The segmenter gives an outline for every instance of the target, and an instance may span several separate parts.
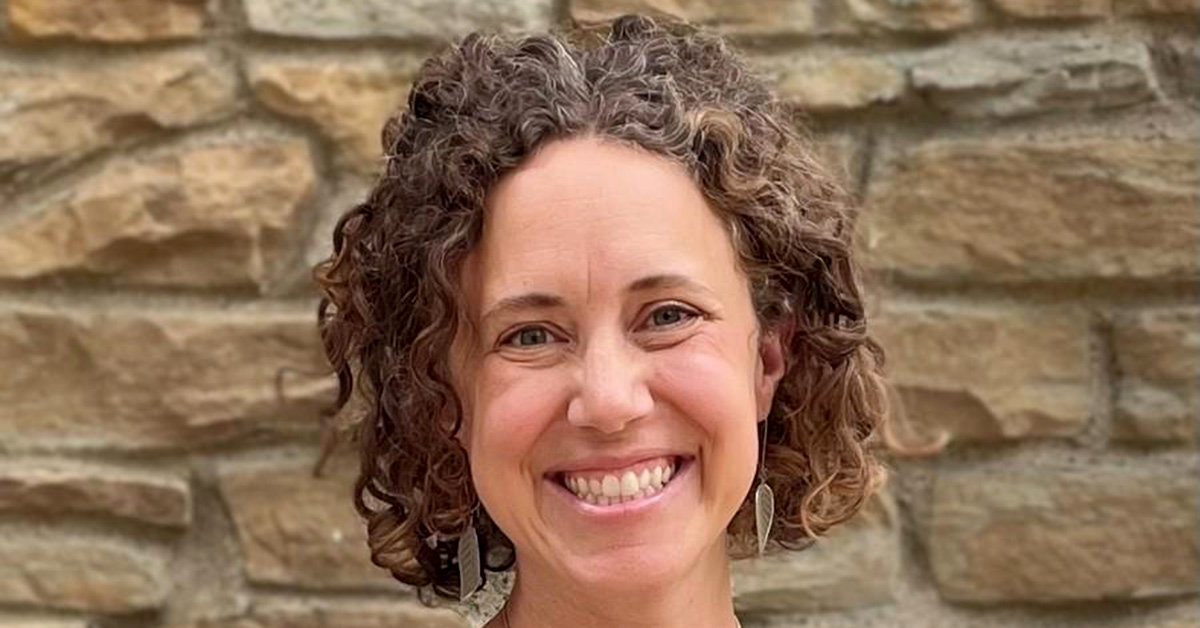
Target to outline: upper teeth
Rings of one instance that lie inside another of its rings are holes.
[[[603,474],[564,474],[565,485],[578,496],[588,502],[603,505],[636,499],[655,494],[668,483],[674,472],[674,459],[648,463],[643,463],[622,472]]]

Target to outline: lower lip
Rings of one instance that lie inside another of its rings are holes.
[[[554,493],[569,503],[572,508],[582,515],[598,521],[621,521],[631,517],[639,516],[664,503],[678,493],[685,481],[689,480],[696,458],[689,458],[680,463],[675,474],[663,489],[651,496],[631,501],[604,506],[589,503],[581,499],[560,483],[551,479],[544,479],[551,486]]]

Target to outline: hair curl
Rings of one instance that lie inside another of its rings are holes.
[[[462,424],[462,406],[451,385],[448,356],[459,318],[458,281],[461,262],[480,239],[486,195],[497,181],[549,140],[589,134],[632,145],[675,160],[687,169],[725,225],[751,287],[751,299],[761,325],[791,331],[786,349],[788,364],[766,422],[765,477],[776,495],[772,548],[799,549],[856,513],[887,473],[867,442],[884,426],[889,405],[882,373],[885,353],[868,332],[850,244],[857,210],[853,199],[821,165],[808,132],[721,38],[680,23],[630,15],[615,20],[603,41],[589,45],[551,34],[520,36],[475,33],[423,63],[404,108],[388,120],[381,135],[387,166],[366,199],[340,217],[333,234],[333,254],[313,270],[323,294],[317,317],[325,350],[339,381],[338,409],[355,394],[364,402],[355,428],[362,468],[354,489],[355,506],[366,522],[372,561],[401,581],[452,599],[458,597],[457,539],[474,510],[486,570],[506,571],[516,558],[512,543],[479,506],[471,484],[467,454],[454,436]],[[728,528],[732,557],[749,556],[754,543],[753,499],[749,494]]]

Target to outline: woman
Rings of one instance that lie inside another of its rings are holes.
[[[854,214],[850,199],[816,160],[810,140],[792,127],[786,110],[720,39],[682,25],[625,15],[600,44],[578,45],[550,35],[515,37],[474,35],[426,62],[413,84],[406,109],[387,123],[382,136],[388,167],[366,200],[343,216],[334,232],[334,254],[316,270],[325,294],[319,314],[323,340],[341,384],[340,408],[355,391],[367,408],[358,425],[362,471],[355,491],[357,508],[367,522],[372,560],[402,581],[453,599],[473,593],[486,571],[516,570],[512,595],[488,628],[734,627],[729,560],[770,550],[800,549],[856,512],[885,475],[865,444],[884,422],[883,353],[868,333],[850,246]]]

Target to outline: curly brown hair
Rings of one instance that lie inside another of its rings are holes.
[[[338,409],[355,395],[363,402],[355,426],[362,468],[354,490],[355,506],[366,522],[372,560],[402,582],[457,599],[456,539],[474,513],[486,570],[509,570],[516,556],[512,544],[479,504],[471,483],[467,453],[455,437],[462,423],[462,404],[451,384],[449,350],[462,314],[458,282],[461,263],[481,237],[485,198],[496,182],[549,140],[590,134],[664,155],[685,166],[725,225],[751,287],[751,300],[762,327],[790,330],[785,371],[766,422],[765,479],[775,492],[775,520],[770,541],[773,548],[800,549],[856,513],[887,473],[868,444],[885,423],[889,405],[882,373],[885,353],[868,332],[851,241],[857,210],[852,197],[820,163],[809,131],[721,38],[676,21],[629,15],[614,20],[607,35],[591,42],[571,34],[504,35],[474,33],[423,63],[404,108],[387,121],[381,136],[387,167],[365,200],[342,215],[333,233],[333,254],[313,271],[323,293],[317,316],[325,350],[339,381]],[[753,503],[749,495],[727,529],[731,557],[748,557],[754,544]]]

